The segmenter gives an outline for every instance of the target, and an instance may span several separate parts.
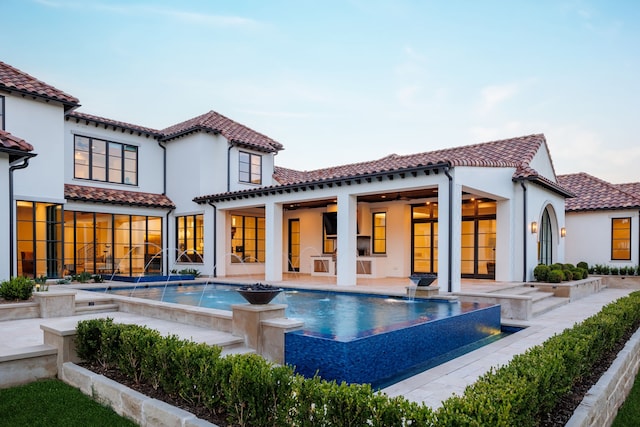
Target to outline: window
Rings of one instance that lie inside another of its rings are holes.
[[[236,262],[255,263],[265,261],[265,219],[261,217],[231,215],[231,262],[238,263]]]
[[[324,212],[323,215],[323,253],[328,254],[333,254],[336,249],[337,225],[337,212]]]
[[[129,145],[76,135],[74,145],[74,177],[80,179],[132,185],[137,185],[137,147]]]
[[[176,247],[178,251],[177,258],[178,262],[204,263],[204,226],[203,219],[204,217],[201,213],[196,215],[180,216],[176,218]]]
[[[0,130],[5,130],[5,100],[4,96],[0,96]]]
[[[612,233],[611,256],[612,260],[631,260],[631,218],[612,218]]]
[[[261,164],[262,156],[240,151],[239,156],[239,180],[244,183],[261,184]]]
[[[373,254],[386,254],[386,212],[377,212],[373,214],[372,222],[373,226],[372,234],[373,236]]]

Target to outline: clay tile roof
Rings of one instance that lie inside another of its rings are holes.
[[[396,171],[408,168],[442,164],[453,166],[502,167],[513,167],[517,169],[514,178],[527,178],[532,176],[537,177],[538,173],[528,166],[542,145],[546,147],[546,141],[544,135],[540,134],[526,136],[440,150],[407,155],[392,154],[377,160],[327,168],[310,171],[295,171],[284,168],[275,168],[274,178],[283,185],[304,182],[310,182],[343,177],[350,177],[388,171]]]
[[[9,90],[31,95],[49,100],[59,101],[65,105],[65,110],[79,106],[79,100],[72,96],[5,63],[0,60],[0,87]]]
[[[78,185],[65,184],[64,188],[65,198],[69,200],[88,202],[114,204],[121,205],[147,207],[162,208],[175,208],[174,204],[167,196],[160,194],[120,190],[116,190]]]
[[[102,125],[106,128],[111,126],[115,129],[127,130],[131,132],[136,132],[152,136],[158,137],[162,136],[159,130],[128,123],[80,112],[75,111],[70,113],[66,117],[67,120],[74,119],[78,122],[80,121],[84,121],[88,123],[93,123],[97,125]]]
[[[566,200],[565,211],[587,211],[600,210],[623,209],[635,209],[640,208],[640,196],[635,196],[628,192],[624,191],[617,186],[585,173],[579,173],[558,176],[558,180],[560,184],[574,193],[577,197]]]
[[[276,152],[284,148],[281,144],[266,136],[232,120],[214,111],[211,111],[202,115],[164,129],[161,131],[164,136],[163,140],[170,140],[190,133],[202,131],[209,132],[218,133],[225,137],[229,142],[247,146],[261,151],[270,152]]]
[[[633,183],[614,184],[616,187],[620,189],[637,197],[640,197],[640,182],[635,182]]]
[[[0,129],[0,147],[9,150],[14,150],[18,151],[31,152],[34,148],[33,146],[24,140],[14,136],[8,132]]]

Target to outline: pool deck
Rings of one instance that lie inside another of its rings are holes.
[[[526,329],[441,365],[399,382],[382,390],[391,397],[401,395],[412,401],[421,402],[433,407],[439,407],[442,401],[454,394],[461,394],[466,387],[491,368],[508,363],[513,356],[541,343],[550,337],[597,313],[605,305],[629,294],[639,288],[631,286],[609,287],[599,292],[541,314],[530,320],[521,322]],[[43,344],[43,333],[39,325],[53,322],[76,321],[82,319],[109,316],[120,322],[143,324],[167,334],[173,334],[203,342],[215,343],[221,333],[200,327],[119,312],[75,316],[67,318],[12,320],[0,322],[0,353],[5,350],[39,345]],[[381,292],[405,294],[406,283],[383,280],[370,280],[355,287],[340,287],[341,290],[369,292]],[[462,285],[463,291],[476,292],[490,292],[515,285],[488,281],[464,281]],[[325,288],[336,289],[336,285],[327,281],[305,278],[301,276],[289,279],[281,285],[293,285],[294,281],[301,287]],[[237,278],[242,283],[251,283],[251,278]],[[82,291],[76,298],[81,298]]]

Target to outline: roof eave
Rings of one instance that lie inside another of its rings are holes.
[[[371,180],[391,176],[417,173],[424,172],[428,174],[432,171],[436,171],[446,168],[451,168],[451,164],[447,162],[433,164],[416,166],[406,168],[375,172],[341,177],[337,177],[320,180],[300,182],[289,184],[266,187],[255,189],[197,197],[192,200],[196,203],[200,204],[230,200],[241,198],[246,198],[293,191],[295,192],[301,189],[309,187],[313,189],[317,186],[321,187],[325,186],[341,185],[346,182],[356,181],[358,183],[363,180],[370,182]]]
[[[521,182],[525,181],[534,183],[554,192],[566,198],[573,198],[577,196],[557,184],[555,185],[543,179],[538,176],[532,176],[530,177],[521,177],[513,178],[513,182]]]
[[[15,93],[20,94],[23,96],[29,96],[45,100],[46,102],[52,101],[61,103],[63,105],[65,112],[71,110],[80,106],[79,101],[75,102],[62,100],[58,98],[44,95],[36,92],[27,91],[12,87],[2,86],[2,88],[10,93]]]

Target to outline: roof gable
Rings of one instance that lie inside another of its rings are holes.
[[[0,61],[0,88],[21,93],[30,95],[47,100],[53,100],[61,102],[64,106],[66,110],[79,106],[79,100],[76,98],[18,69]]]
[[[512,167],[517,169],[518,173],[514,178],[525,178],[539,175],[536,171],[528,166],[534,158],[540,147],[544,145],[546,150],[546,141],[544,135],[540,134],[526,136],[477,144],[407,155],[392,154],[376,160],[309,171],[295,171],[291,169],[276,167],[274,177],[280,184],[291,184],[301,182],[308,182],[369,174],[387,171],[392,171],[429,165],[444,164],[451,166],[492,167]]]
[[[283,149],[282,145],[276,141],[266,136],[228,118],[214,111],[210,111],[204,114],[169,127],[162,130],[161,132],[164,136],[163,140],[171,140],[192,133],[204,131],[222,135],[231,143],[246,146],[260,151],[271,152],[276,152]]]
[[[577,197],[566,200],[565,210],[569,212],[574,211],[587,211],[621,209],[635,209],[640,208],[640,197],[623,190],[617,186],[585,173],[577,173],[557,176],[559,183],[574,193]]]

